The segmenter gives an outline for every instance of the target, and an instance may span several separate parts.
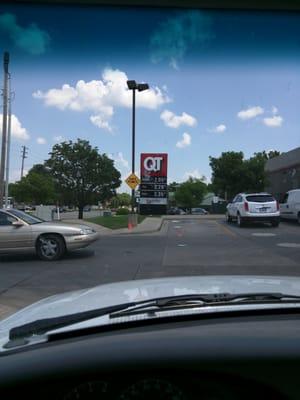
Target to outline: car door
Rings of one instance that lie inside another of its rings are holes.
[[[7,213],[0,211],[0,252],[12,252],[15,250],[22,248],[30,248],[33,246],[32,231],[31,226],[25,224],[21,226],[14,226],[13,222],[19,221],[16,218]]]
[[[293,212],[290,208],[290,203],[291,193],[286,193],[281,204],[280,205],[280,211],[281,217],[289,219],[293,218]]]
[[[235,200],[237,196],[236,195],[230,203],[228,203],[227,208],[228,214],[231,216],[233,216],[234,204]]]
[[[231,212],[231,216],[236,217],[237,215],[238,207],[238,203],[241,196],[237,195],[234,199],[232,205]]]

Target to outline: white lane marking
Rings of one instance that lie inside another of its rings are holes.
[[[186,247],[188,245],[186,244],[179,244],[176,246],[181,247]]]
[[[300,243],[292,243],[286,242],[288,243],[277,243],[277,246],[281,247],[294,248],[300,248]]]
[[[179,223],[181,221],[177,220],[172,220],[172,223]]]
[[[181,229],[182,227],[178,225],[173,227],[175,228],[173,229]]]
[[[252,236],[263,237],[273,237],[277,235],[273,233],[267,233],[259,232],[257,233],[252,233]]]

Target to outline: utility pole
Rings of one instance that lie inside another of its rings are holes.
[[[8,95],[8,77],[9,53],[5,51],[3,60],[4,74],[3,102],[3,110],[2,133],[1,157],[0,168],[0,208],[4,207],[3,206],[4,192],[4,181],[6,162],[7,137],[7,129]]]
[[[26,146],[22,146],[22,156],[21,154],[22,159],[21,174],[21,179],[23,178],[24,168],[24,161],[27,157],[27,153],[28,149]]]
[[[10,152],[11,132],[11,107],[12,95],[13,95],[11,91],[11,76],[9,73],[9,80],[8,89],[9,93],[8,106],[8,122],[7,139],[6,160],[6,167],[5,188],[5,207],[7,210],[8,206],[9,188],[9,177],[10,157]]]

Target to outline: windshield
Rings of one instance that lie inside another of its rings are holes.
[[[15,210],[11,209],[9,210],[10,214],[11,214],[21,219],[30,225],[36,224],[44,222],[44,221],[37,217],[21,211],[19,210]]]
[[[0,207],[2,215],[0,227],[0,320],[38,301],[53,295],[64,296],[43,302],[38,310],[26,310],[18,319],[20,325],[35,320],[168,296],[216,293],[237,294],[265,292],[300,295],[300,194],[299,99],[300,87],[300,13],[264,11],[91,5],[13,4],[2,2],[0,6],[0,78],[2,91],[0,117]]]

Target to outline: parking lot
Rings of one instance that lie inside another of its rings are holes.
[[[292,222],[282,222],[278,228],[273,228],[267,225],[253,225],[239,228],[234,224],[227,224],[223,218],[194,218],[182,216],[165,221],[159,232],[149,234],[111,235],[103,235],[100,240],[87,249],[68,254],[62,260],[53,262],[42,262],[33,255],[5,256],[0,257],[1,278],[0,283],[0,319],[33,302],[56,293],[90,287],[104,283],[128,280],[170,276],[220,274],[295,275],[300,275],[300,225]]]

